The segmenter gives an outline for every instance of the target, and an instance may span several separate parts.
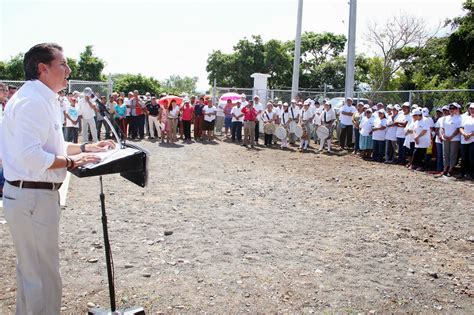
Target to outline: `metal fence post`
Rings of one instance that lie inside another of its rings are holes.
[[[108,80],[108,98],[111,94],[112,96],[113,90],[113,82],[111,73],[109,73]]]
[[[410,107],[412,104],[412,95],[413,91],[411,89],[409,92],[409,101]]]

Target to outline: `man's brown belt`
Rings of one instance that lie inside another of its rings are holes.
[[[42,182],[22,181],[19,180],[15,181],[9,181],[7,180],[8,183],[13,186],[21,188],[34,189],[44,189],[51,190],[56,191],[54,190],[59,190],[62,184],[63,183]]]

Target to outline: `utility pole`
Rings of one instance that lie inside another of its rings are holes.
[[[349,28],[348,33],[348,44],[346,64],[345,92],[345,98],[353,97],[354,87],[355,58],[355,50],[356,30],[357,8],[357,0],[350,0]]]
[[[302,22],[303,0],[299,0],[298,5],[297,24],[295,42],[294,59],[293,70],[292,87],[291,98],[294,99],[298,93],[299,87],[299,78],[300,56],[301,36]]]

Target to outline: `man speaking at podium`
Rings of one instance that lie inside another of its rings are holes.
[[[59,269],[59,247],[58,242],[60,211],[58,190],[65,178],[67,170],[90,163],[99,162],[99,157],[92,152],[101,152],[116,147],[112,141],[103,141],[93,144],[73,144],[64,141],[60,109],[57,92],[67,87],[67,80],[71,71],[63,54],[61,47],[56,44],[44,43],[33,46],[24,56],[25,83],[6,105],[3,122],[0,128],[0,156],[3,160],[4,174],[6,180],[3,193],[3,204],[5,216],[11,233],[17,256],[17,287],[16,314],[60,314],[62,287]]]

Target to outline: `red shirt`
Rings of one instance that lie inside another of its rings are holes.
[[[257,116],[257,112],[254,107],[250,108],[246,107],[241,110],[241,113],[245,114],[244,115],[244,121],[255,121]]]
[[[192,120],[192,116],[194,109],[193,107],[188,104],[189,105],[184,105],[182,109],[183,114],[182,116],[182,120],[187,121],[188,121]]]

